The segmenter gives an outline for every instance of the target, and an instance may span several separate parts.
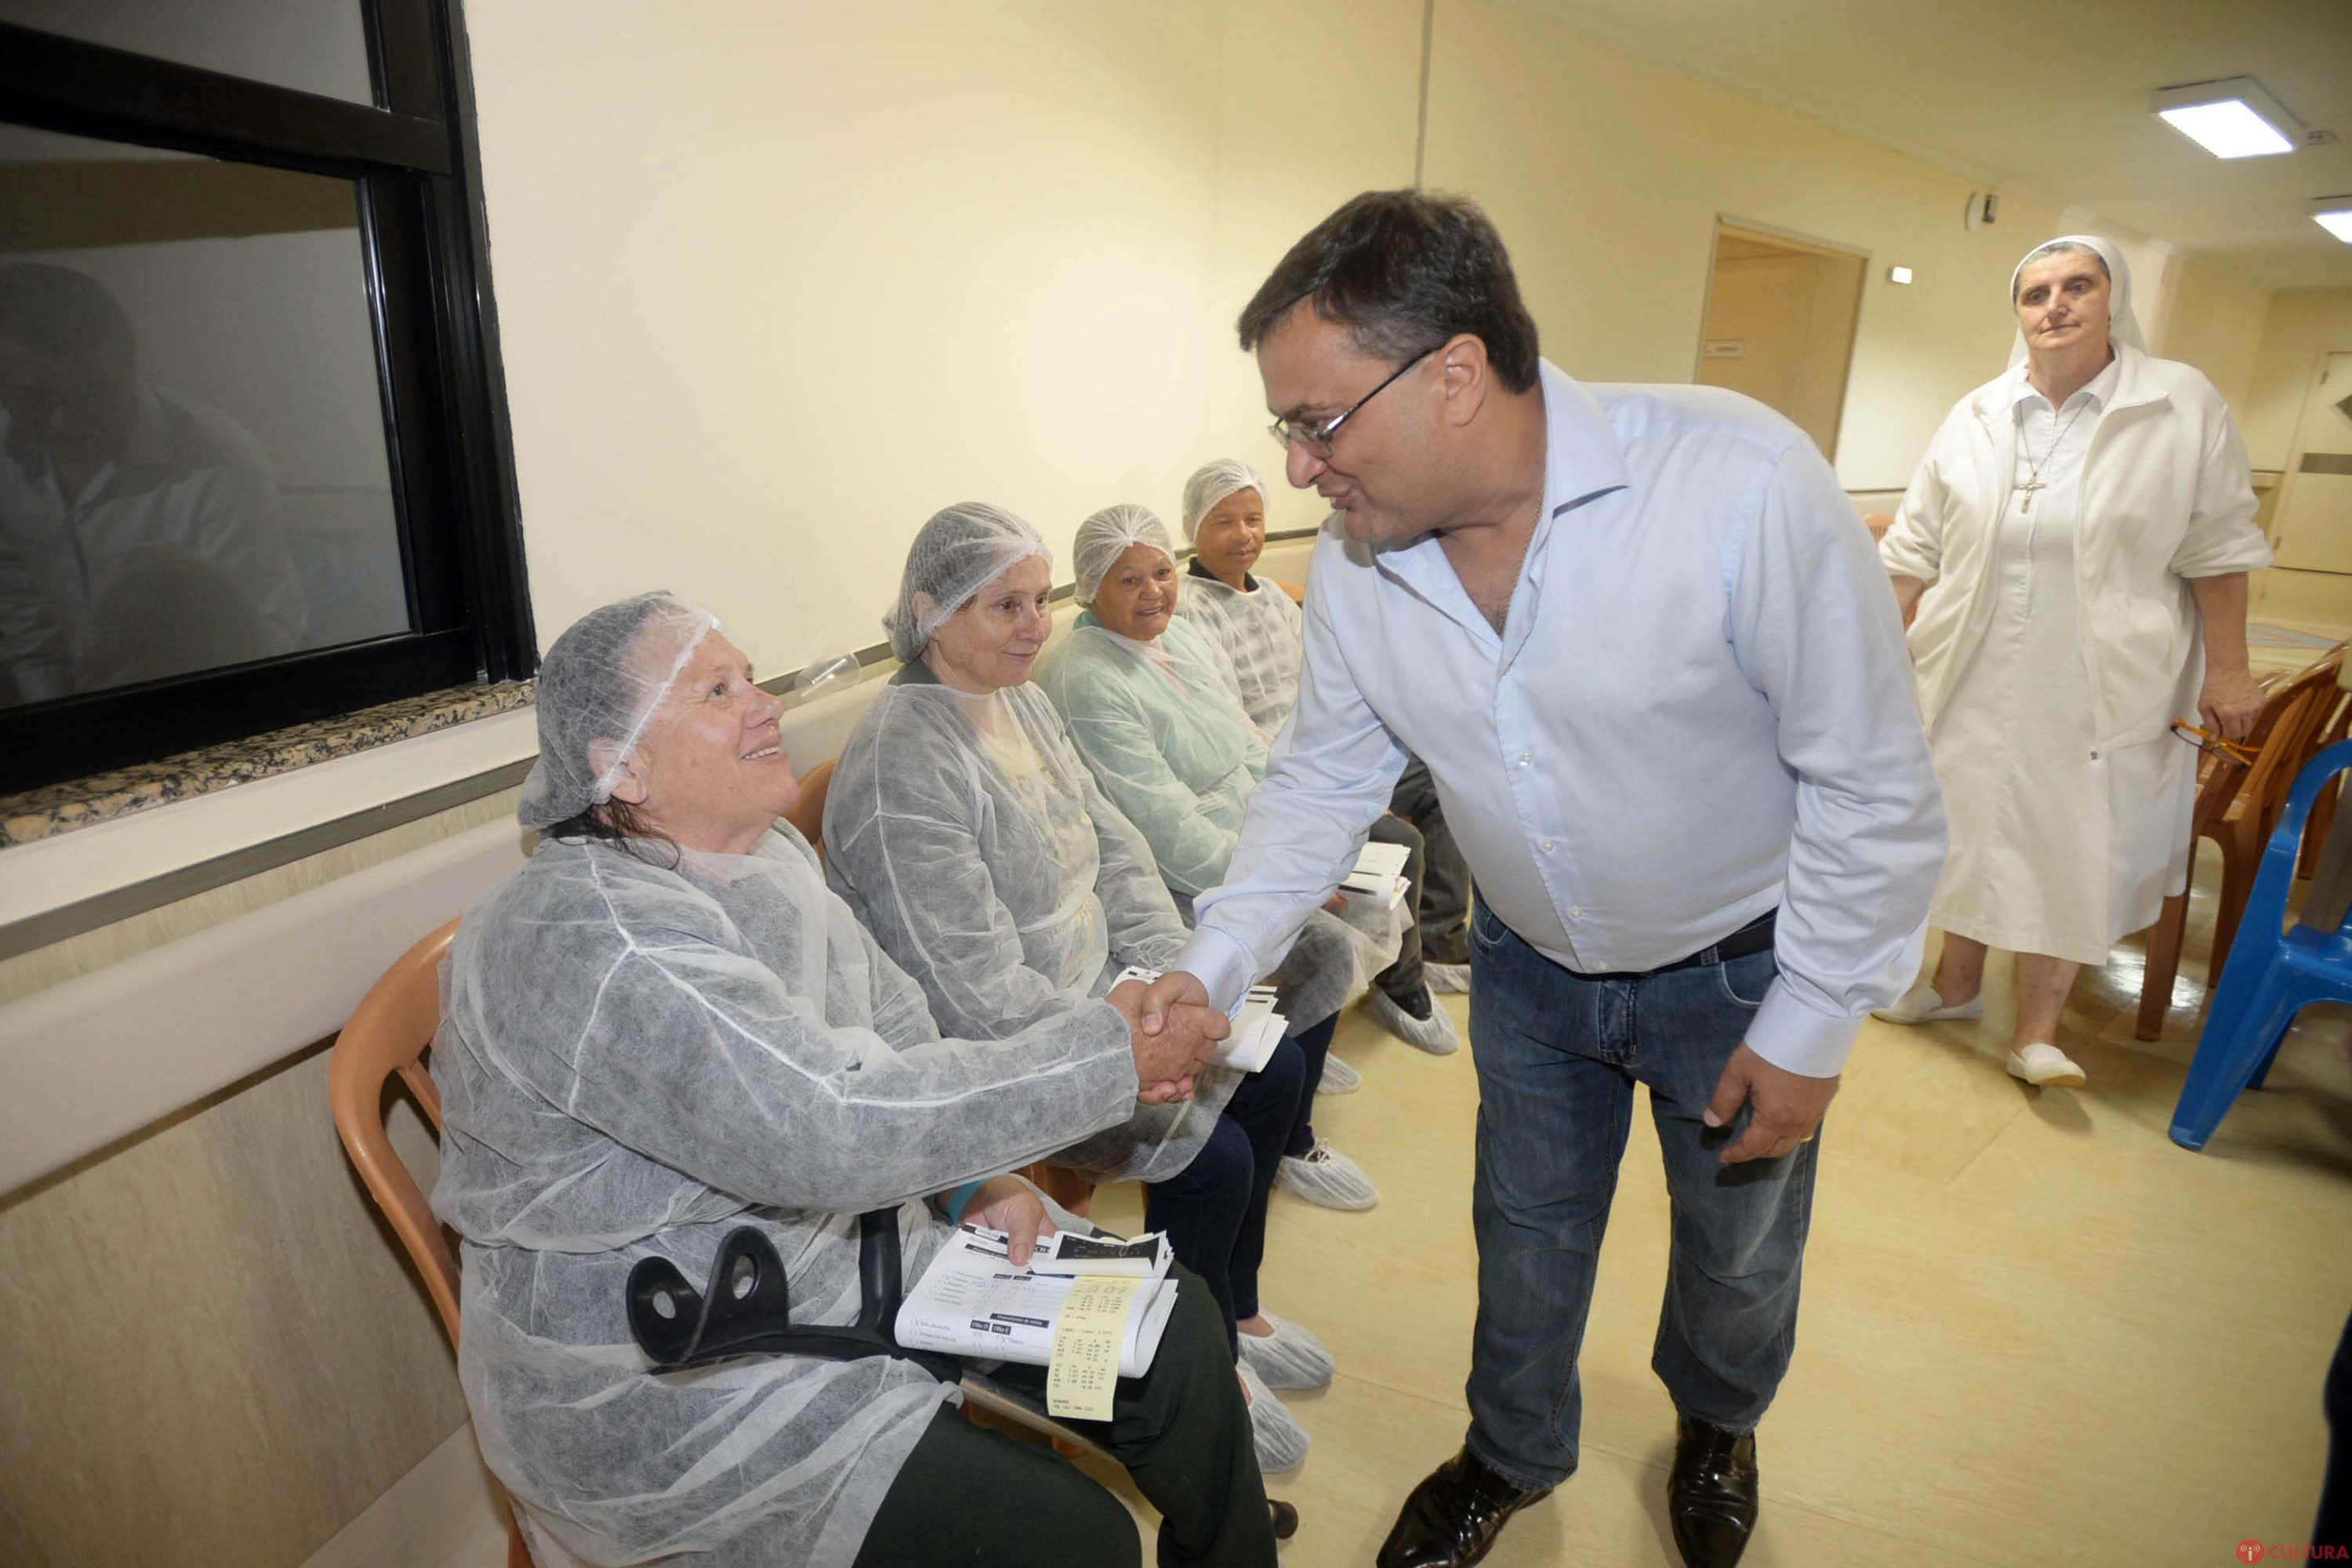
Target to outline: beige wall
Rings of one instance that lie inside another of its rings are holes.
[[[911,533],[939,506],[974,497],[1011,505],[1061,547],[1091,510],[1133,499],[1172,515],[1189,468],[1222,451],[1272,458],[1253,379],[1229,332],[1243,290],[1306,224],[1363,184],[1410,183],[1418,5],[1162,6],[1139,1],[780,8],[752,0],[650,10],[621,0],[477,6],[470,16],[490,230],[534,604],[544,640],[588,606],[659,582],[711,605],[764,668],[874,642]],[[1289,29],[1308,29],[1333,50],[1317,68],[1362,83],[1349,93],[1303,93],[1278,67]],[[1277,527],[1314,522],[1314,509],[1288,494],[1271,498]]]
[[[2249,381],[2246,405],[2240,416],[2254,468],[2284,468],[2290,458],[2298,415],[2320,351],[2326,347],[2352,348],[2352,291],[2282,291],[2273,296]]]
[[[2002,369],[2013,325],[2003,306],[2008,277],[2023,249],[2054,231],[2055,213],[2019,198],[2004,199],[1998,226],[1968,232],[1960,221],[1970,182],[1714,84],[1652,64],[1559,25],[1480,0],[1438,0],[1426,181],[1480,196],[1503,229],[1550,356],[1573,374],[1597,380],[1689,381],[1696,362],[1715,223],[1718,217],[1866,252],[1871,258],[1836,467],[1849,489],[1901,489],[1937,425],[1960,395]],[[1911,286],[1889,284],[1885,268],[1898,263],[1916,269]]]
[[[2272,303],[2271,294],[2228,274],[2191,263],[2179,262],[2164,334],[2152,344],[2163,357],[2182,361],[2202,371],[2226,401],[2242,426],[2248,416],[2254,373]]]

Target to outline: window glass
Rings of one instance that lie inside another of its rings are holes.
[[[17,706],[411,630],[354,187],[347,181],[0,126],[0,707]]]
[[[373,105],[373,101],[360,0],[0,0],[0,20],[78,39],[281,86]]]

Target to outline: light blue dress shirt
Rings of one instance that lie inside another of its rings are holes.
[[[1808,1076],[1839,1073],[1864,1014],[1901,995],[1919,968],[1927,908],[1945,851],[1945,819],[1916,708],[1899,616],[1883,568],[1832,470],[1801,430],[1756,402],[1712,387],[1580,385],[1548,362],[1540,367],[1548,443],[1542,508],[1500,636],[1471,601],[1434,535],[1376,551],[1329,528],[1317,542],[1307,595],[1300,699],[1255,794],[1224,883],[1198,899],[1199,929],[1179,960],[1228,1009],[1281,957],[1307,914],[1331,895],[1411,754],[1426,762],[1486,908],[1552,961],[1582,973],[1650,970],[1693,954],[1776,907],[1779,973],[1747,1038],[1765,1060]]]

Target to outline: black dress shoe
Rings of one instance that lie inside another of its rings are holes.
[[[1754,1434],[1737,1434],[1686,1417],[1681,1417],[1669,1487],[1669,1516],[1676,1545],[1687,1568],[1735,1568],[1755,1527],[1759,1508],[1759,1477]]]
[[[1378,1568],[1467,1568],[1486,1558],[1507,1520],[1521,1509],[1549,1495],[1550,1489],[1521,1490],[1471,1453],[1466,1447],[1415,1487],[1377,1557]]]

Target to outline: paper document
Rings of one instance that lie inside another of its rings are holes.
[[[1100,1284],[1106,1276],[1046,1273],[1009,1264],[1006,1234],[968,1223],[959,1227],[913,1287],[894,1321],[895,1338],[904,1347],[979,1359],[1050,1366],[1055,1358],[1058,1329],[1071,1293],[1081,1285]],[[1071,1237],[1112,1248],[1148,1247],[1150,1272],[1117,1275],[1117,1282],[1133,1289],[1121,1318],[1115,1347],[1117,1376],[1139,1376],[1149,1369],[1174,1304],[1179,1282],[1165,1277],[1173,1258],[1162,1237],[1152,1235],[1127,1243],[1114,1237]],[[1057,1236],[1055,1251],[1084,1252]],[[1126,1268],[1125,1257],[1110,1260]]]
[[[1411,889],[1406,869],[1410,852],[1404,846],[1371,841],[1364,846],[1353,870],[1339,883],[1340,889],[1349,895],[1371,897],[1391,907],[1401,902]]]
[[[1142,1279],[1131,1277],[1084,1277],[1072,1279],[1055,1328],[1047,1381],[1047,1413],[1055,1417],[1108,1421],[1112,1416],[1123,1331]]]

